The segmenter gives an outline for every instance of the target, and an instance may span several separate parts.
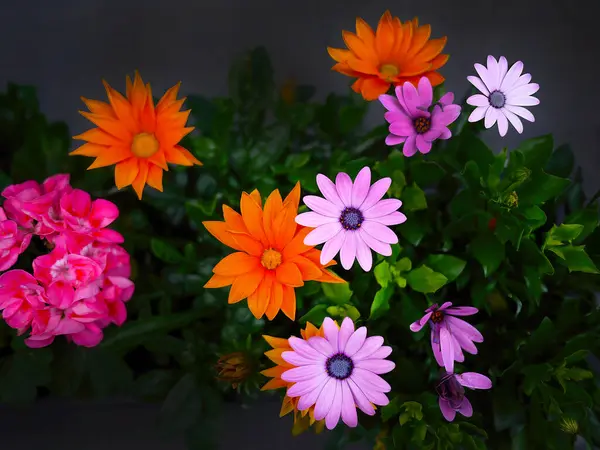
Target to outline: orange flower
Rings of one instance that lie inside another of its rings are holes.
[[[327,47],[329,54],[337,62],[332,69],[346,75],[358,78],[351,87],[354,91],[362,94],[365,100],[374,100],[388,91],[390,85],[396,86],[408,81],[416,86],[421,77],[427,77],[433,86],[441,84],[445,78],[435,71],[443,66],[450,56],[441,53],[447,41],[446,37],[430,40],[431,30],[430,24],[419,26],[417,17],[402,24],[399,18],[392,16],[388,10],[381,17],[376,32],[361,18],[356,19],[356,34],[344,30],[342,35],[348,50]]]
[[[324,266],[320,264],[320,251],[303,243],[305,237],[312,229],[297,225],[294,219],[297,215],[300,196],[300,185],[299,182],[283,201],[278,190],[273,191],[267,199],[263,211],[260,193],[255,189],[251,194],[243,193],[241,199],[241,215],[226,205],[223,206],[224,222],[216,221],[202,222],[207,230],[221,242],[238,251],[223,258],[213,269],[214,274],[204,287],[209,288],[217,288],[231,285],[228,302],[235,303],[247,298],[249,309],[257,319],[265,315],[271,321],[280,310],[288,317],[294,321],[296,308],[295,287],[303,286],[305,281],[311,280],[330,283],[344,283],[345,281],[324,268],[336,263],[332,262]]]
[[[88,142],[72,152],[71,155],[81,155],[97,158],[87,170],[115,164],[115,184],[118,189],[131,185],[141,200],[145,183],[162,192],[163,188],[162,183],[163,170],[168,170],[167,163],[189,166],[203,164],[187,150],[178,144],[183,137],[192,131],[194,127],[185,127],[190,111],[179,111],[185,99],[176,99],[180,83],[167,90],[155,107],[150,84],[144,84],[137,70],[133,82],[126,76],[126,98],[103,81],[110,104],[100,101],[81,98],[91,112],[79,112],[98,127],[73,137]]]
[[[263,335],[263,337],[273,349],[264,353],[276,366],[262,371],[261,374],[272,379],[267,382],[261,389],[261,391],[278,389],[291,387],[294,383],[287,382],[281,379],[282,372],[295,367],[284,360],[280,355],[286,351],[293,351],[286,338],[285,339]],[[300,412],[297,407],[299,397],[291,398],[286,395],[283,400],[280,412],[280,418],[292,412],[294,413],[294,420],[295,428],[300,428],[296,425],[306,425],[304,418],[309,415],[308,427],[316,423],[316,432],[318,433],[324,429],[325,420],[315,421],[314,414],[314,406]],[[300,331],[302,338],[306,340],[314,336],[325,337],[322,326],[318,329],[308,321],[305,329]],[[302,428],[298,432],[304,431]]]

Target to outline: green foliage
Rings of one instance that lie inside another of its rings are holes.
[[[122,213],[116,224],[132,257],[136,293],[128,305],[128,321],[121,327],[108,327],[102,345],[90,350],[59,342],[46,349],[29,350],[12,330],[0,323],[0,402],[15,404],[31,403],[42,390],[58,395],[102,397],[127,392],[147,401],[162,401],[161,424],[165,431],[184,433],[189,449],[215,446],[214,425],[222,401],[252,402],[265,379],[257,371],[272,365],[263,357],[246,389],[236,390],[216,380],[215,364],[220,354],[244,347],[261,355],[265,349],[261,335],[296,336],[307,321],[319,326],[327,315],[338,321],[346,317],[368,325],[369,334],[382,335],[392,347],[396,370],[385,376],[392,386],[391,401],[372,418],[360,417],[361,426],[347,435],[332,434],[336,449],[358,438],[386,443],[387,448],[430,449],[571,449],[574,436],[560,429],[565,418],[577,422],[578,433],[591,445],[599,445],[600,392],[594,380],[588,357],[599,352],[600,318],[594,294],[600,287],[600,224],[596,198],[586,200],[569,146],[556,147],[550,135],[524,140],[517,149],[495,153],[477,136],[482,125],[467,123],[465,107],[449,141],[437,141],[429,154],[408,158],[384,145],[385,125],[366,133],[362,123],[368,106],[358,95],[329,95],[323,102],[311,101],[312,88],[294,85],[283,95],[276,86],[266,50],[258,48],[242,56],[231,68],[228,98],[188,97],[192,124],[198,129],[181,143],[205,164],[199,168],[175,167],[165,174],[163,194],[147,189],[141,202],[129,191],[113,188],[111,169],[84,170],[90,159],[67,156],[71,144],[65,124],[49,124],[39,110],[33,87],[11,85],[0,97],[0,182],[3,186],[60,172],[71,172],[73,184],[116,202]],[[391,177],[390,197],[401,198],[408,221],[393,228],[400,240],[389,257],[377,256],[370,273],[333,267],[349,284],[308,283],[296,290],[297,322],[279,316],[272,322],[255,319],[243,302],[227,305],[228,289],[203,289],[217,261],[232,251],[208,234],[201,222],[222,219],[222,204],[238,209],[241,193],[259,189],[263,198],[276,188],[285,196],[299,180],[304,194],[318,194],[315,177],[318,172],[333,178],[340,170],[354,176],[365,165],[372,167],[373,179]],[[468,393],[475,412],[472,418],[459,417],[450,424],[440,414],[435,393],[437,366],[429,347],[428,331],[413,333],[407,328],[430,304],[447,302],[478,307],[481,311],[468,319],[485,337],[477,356],[467,355],[459,369],[487,374],[494,383],[492,390]]]

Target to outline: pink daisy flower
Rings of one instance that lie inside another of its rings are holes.
[[[532,96],[539,90],[539,84],[530,82],[532,77],[529,73],[521,75],[524,67],[523,62],[517,61],[509,70],[507,60],[503,55],[498,61],[490,55],[487,60],[487,68],[477,62],[474,66],[479,76],[468,76],[467,78],[481,93],[470,96],[467,100],[468,105],[477,106],[468,118],[468,122],[476,122],[484,118],[485,128],[490,128],[497,122],[500,136],[506,136],[509,121],[519,134],[523,132],[523,125],[519,117],[532,122],[536,121],[533,114],[524,107],[538,105],[540,100]]]
[[[430,113],[430,108],[433,101],[433,89],[428,78],[424,77],[419,80],[417,89],[409,82],[395,88],[395,96],[385,94],[380,96],[379,100],[388,111],[384,116],[389,125],[390,134],[385,141],[387,145],[392,146],[404,143],[403,154],[408,157],[413,156],[418,151],[425,154],[431,150],[433,141],[437,139],[449,139],[453,133],[447,127],[456,120],[460,114],[461,108],[458,104],[452,104],[454,97],[454,93],[448,93],[441,97]]]
[[[384,256],[389,256],[393,253],[390,244],[398,243],[398,237],[388,226],[400,224],[406,221],[406,216],[397,211],[403,203],[396,199],[382,199],[391,184],[391,179],[386,177],[371,185],[371,173],[369,167],[363,167],[353,181],[347,173],[337,173],[335,184],[325,175],[318,174],[316,178],[317,184],[324,198],[311,195],[303,197],[303,201],[313,211],[300,214],[295,219],[297,223],[303,226],[315,228],[304,238],[304,244],[313,246],[324,243],[320,258],[322,264],[328,264],[339,252],[342,266],[347,270],[351,268],[356,258],[365,272],[372,268],[372,250]]]
[[[447,373],[441,380],[436,389],[439,396],[439,406],[443,416],[448,421],[453,421],[457,411],[466,417],[471,417],[473,412],[472,405],[465,395],[464,387],[472,389],[489,389],[493,386],[491,380],[487,377],[481,374],[473,372],[466,372],[462,374]]]
[[[424,316],[410,325],[411,332],[419,332],[428,322],[431,327],[431,344],[434,356],[438,364],[450,372],[454,372],[454,361],[463,362],[464,358],[463,350],[473,355],[478,354],[474,342],[480,343],[484,340],[482,335],[474,326],[454,316],[466,316],[476,314],[479,310],[474,307],[452,307],[452,302],[445,302],[440,308],[436,303],[428,308]]]
[[[354,331],[354,322],[349,318],[345,318],[339,328],[331,318],[326,318],[323,324],[325,338],[317,336],[305,340],[291,336],[288,341],[293,350],[281,353],[283,360],[297,367],[282,372],[282,380],[296,383],[287,390],[287,397],[299,397],[298,408],[301,412],[315,405],[314,412],[315,421],[325,419],[325,426],[331,430],[337,425],[340,419],[349,427],[356,427],[358,423],[356,407],[368,415],[375,415],[374,405],[384,406],[390,403],[385,393],[392,391],[390,385],[378,375],[392,371],[396,364],[384,358],[390,355],[392,348],[383,345],[383,338],[379,336],[367,337],[367,329],[363,326]]]

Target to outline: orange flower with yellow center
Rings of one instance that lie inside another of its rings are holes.
[[[402,23],[398,17],[394,17],[387,11],[381,16],[376,32],[361,18],[356,18],[356,34],[344,30],[342,36],[348,49],[339,49],[328,47],[329,54],[337,62],[332,69],[346,75],[358,78],[351,87],[354,91],[361,94],[365,100],[374,100],[387,92],[391,85],[396,86],[408,81],[417,86],[420,78],[427,77],[434,87],[444,82],[444,77],[436,71],[447,62],[449,55],[441,53],[447,41],[446,37],[430,40],[431,30],[430,25],[418,25],[418,18]]]
[[[282,359],[281,354],[286,351],[293,351],[287,339],[280,338],[263,335],[263,337],[273,349],[264,353],[276,366],[262,371],[261,374],[272,379],[267,382],[261,389],[261,391],[271,390],[291,387],[294,383],[287,382],[281,379],[282,373],[294,366]],[[314,414],[314,406],[302,411],[297,408],[299,397],[291,398],[286,395],[283,400],[280,412],[280,418],[292,412],[294,413],[294,422],[295,426],[304,423],[304,419],[308,413],[309,417],[308,426],[313,426],[316,421],[315,430],[318,433],[324,429],[325,424],[325,420],[315,421]],[[300,331],[302,337],[305,341],[314,336],[324,337],[323,327],[317,328],[308,321],[305,329]],[[300,432],[305,430],[299,430]]]
[[[297,225],[295,221],[300,199],[300,184],[298,183],[283,201],[278,190],[273,191],[266,201],[263,209],[260,193],[256,190],[249,194],[243,193],[241,199],[241,215],[226,205],[223,206],[224,221],[210,221],[202,223],[210,233],[221,242],[238,251],[223,258],[213,269],[214,274],[204,287],[209,288],[217,288],[231,285],[227,302],[235,303],[247,298],[249,309],[257,319],[265,315],[272,321],[280,310],[288,317],[294,321],[296,309],[296,300],[294,288],[303,286],[305,281],[317,281],[331,283],[344,283],[346,282],[325,268],[334,264],[334,261],[325,265],[320,264],[320,251],[303,243],[305,237],[312,229]]]
[[[191,132],[195,127],[185,127],[190,111],[180,111],[185,99],[176,99],[180,83],[167,90],[155,107],[150,85],[144,83],[137,71],[133,83],[128,75],[126,81],[126,98],[104,82],[105,89],[110,103],[82,98],[90,112],[80,111],[81,114],[97,126],[73,138],[88,142],[72,152],[71,155],[80,155],[97,158],[87,170],[115,165],[115,184],[119,190],[131,184],[140,200],[146,184],[162,192],[163,188],[162,180],[163,170],[168,171],[167,163],[189,166],[203,164],[186,149],[178,145],[182,138]]]

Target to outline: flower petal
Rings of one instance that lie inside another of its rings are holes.
[[[442,414],[447,421],[452,422],[454,419],[456,415],[456,411],[451,407],[448,401],[440,397],[439,400],[439,406],[442,413]]]
[[[328,241],[328,240],[333,238],[339,233],[343,230],[342,225],[337,221],[322,225],[314,229],[306,236],[304,240],[304,244],[310,246],[318,245]]]
[[[312,210],[317,213],[326,216],[335,218],[339,218],[342,208],[331,202],[330,201],[320,197],[311,195],[308,195],[303,198],[304,203]]]
[[[351,200],[351,206],[356,208],[363,204],[364,201],[368,194],[371,184],[371,172],[369,167],[363,167],[359,172],[356,177],[352,187]]]
[[[390,372],[395,368],[395,364],[391,361],[383,359],[364,359],[366,360],[356,361],[355,367],[361,368],[367,370],[376,374],[384,374]]]
[[[321,264],[325,265],[326,264],[333,260],[333,259],[337,254],[340,250],[345,240],[346,234],[345,230],[340,230],[336,235],[325,242],[321,252],[320,259]]]
[[[378,222],[370,220],[365,220],[360,228],[376,239],[388,244],[394,244],[398,243],[398,238],[396,234],[387,227]]]
[[[312,212],[306,212],[298,215],[295,219],[296,223],[303,226],[314,228],[329,223],[335,222],[339,220],[338,218],[334,217],[326,216],[318,213]]]
[[[356,427],[358,424],[358,420],[355,403],[354,397],[350,389],[349,385],[347,381],[340,382],[342,399],[341,408],[341,416],[342,420],[347,426],[352,427]]]
[[[350,337],[348,341],[344,350],[344,354],[349,357],[351,357],[359,351],[363,345],[366,339],[367,330],[364,326],[357,329]]]
[[[352,199],[352,181],[349,175],[343,172],[337,174],[335,183],[337,192],[344,205],[347,207],[353,206],[351,205]]]
[[[467,372],[460,374],[455,374],[456,378],[462,386],[472,389],[489,389],[492,387],[492,383],[490,379],[486,376],[478,373],[472,372]]]
[[[341,211],[344,207],[344,205],[340,198],[335,185],[329,178],[322,174],[318,174],[316,178],[317,185],[319,189],[325,198],[329,201],[337,206]]]
[[[366,338],[361,348],[354,354],[352,358],[354,362],[364,359],[372,358],[372,356],[376,351],[380,349],[384,342],[383,337],[379,336],[373,336]]]

